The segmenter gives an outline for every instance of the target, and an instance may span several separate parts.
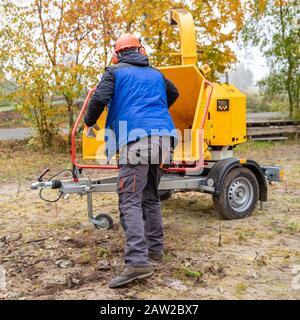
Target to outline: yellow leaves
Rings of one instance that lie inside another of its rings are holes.
[[[274,3],[275,1],[274,5],[277,6],[282,6],[282,7],[290,5],[291,0],[275,0]],[[295,1],[295,5],[296,3],[298,1]]]
[[[258,0],[258,8],[259,12],[264,12],[266,9],[267,1],[269,0]]]
[[[249,0],[245,0],[245,2],[244,6],[246,9],[251,15],[252,16],[257,18],[265,14],[267,6],[269,0],[255,0],[257,1]]]

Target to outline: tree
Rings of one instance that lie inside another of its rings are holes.
[[[31,32],[31,24],[29,20],[25,25],[22,20],[15,17],[22,14],[22,7],[15,7],[13,3],[5,2],[2,8],[5,12],[4,18],[5,18],[3,26],[0,30],[0,34],[2,46],[0,52],[0,56],[3,74],[10,79],[13,79],[16,86],[15,90],[5,96],[16,104],[22,105],[22,111],[33,120],[33,124],[37,129],[42,146],[47,147],[52,145],[56,130],[53,122],[51,108],[46,98],[51,94],[51,77],[49,69],[49,64],[46,64],[42,56],[42,52],[35,47],[35,40]]]
[[[38,17],[37,25],[40,30],[41,44],[51,64],[58,93],[62,94],[67,102],[68,110],[69,125],[70,131],[73,125],[73,112],[75,99],[79,97],[91,78],[95,78],[108,63],[109,50],[107,49],[112,39],[115,21],[113,12],[118,10],[118,5],[109,0],[99,1],[94,0],[83,2],[78,0],[66,1],[62,0],[58,1],[51,1],[35,0],[33,5],[29,10],[34,17]],[[102,53],[98,52],[95,57],[96,49],[103,48]]]
[[[251,1],[247,3],[252,14],[246,24],[244,32],[244,38],[246,41],[260,46],[262,52],[269,61],[270,70],[269,74],[258,83],[263,90],[265,94],[283,94],[288,97],[289,107],[289,115],[292,116],[295,110],[299,110],[300,68],[300,28],[296,19],[299,18],[299,5],[296,0],[260,0],[255,2]]]
[[[32,82],[43,82],[44,78],[50,85],[48,95],[62,95],[66,100],[69,128],[71,129],[74,121],[73,116],[75,101],[89,85],[94,84],[97,77],[109,62],[109,57],[111,53],[108,49],[114,38],[113,32],[115,21],[113,12],[117,10],[118,5],[114,1],[105,0],[101,1],[91,0],[87,2],[76,0],[67,1],[63,0],[35,0],[27,1],[22,4],[4,0],[1,7],[5,13],[5,22],[0,32],[1,42],[5,43],[5,47],[1,48],[1,53],[4,58],[8,53],[11,58],[4,63],[6,72],[18,79],[20,88],[27,87],[28,82],[20,83],[21,80],[25,81],[21,74],[30,74]],[[42,87],[35,84],[35,88]],[[31,96],[30,90],[27,97]],[[14,55],[10,56],[13,51]]]

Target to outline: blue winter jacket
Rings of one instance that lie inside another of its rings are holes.
[[[108,106],[108,113],[106,121],[106,147],[108,160],[123,146],[144,137],[153,135],[160,136],[169,136],[177,138],[175,128],[171,117],[169,113],[168,108],[175,102],[179,95],[178,91],[172,82],[164,77],[162,73],[156,69],[151,67],[147,57],[137,52],[129,52],[123,55],[118,64],[111,66],[107,68],[90,101],[85,119],[85,123],[89,126],[94,125],[106,105]]]

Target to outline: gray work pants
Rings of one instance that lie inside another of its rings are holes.
[[[159,162],[171,154],[170,139],[155,137],[155,139],[144,138],[137,142],[131,143],[120,150],[119,158],[121,163],[119,172],[118,183],[119,207],[121,224],[126,234],[125,259],[125,264],[128,266],[140,267],[138,266],[149,266],[148,251],[160,253],[163,251],[163,230],[162,217],[158,192],[158,187],[162,173]]]

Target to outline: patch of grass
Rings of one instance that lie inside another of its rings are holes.
[[[238,240],[241,242],[246,240],[247,239],[247,235],[245,233],[241,232],[237,232]]]
[[[237,284],[235,288],[237,293],[240,294],[241,294],[245,293],[247,289],[247,285],[244,283],[241,282]]]
[[[264,231],[262,232],[256,232],[255,236],[257,237],[255,238],[264,239],[270,240],[274,239],[274,235],[268,232]]]
[[[12,128],[29,127],[31,126],[29,120],[21,113],[17,111],[8,109],[1,108],[0,111],[0,128]]]
[[[108,258],[106,257],[110,256],[110,251],[108,249],[104,248],[97,248],[96,253],[97,257]]]
[[[294,249],[278,247],[275,246],[271,248],[269,252],[269,256],[274,257],[286,257],[291,256],[296,257],[300,257],[300,251],[297,247],[297,250]]]
[[[202,245],[201,241],[196,241],[195,245],[193,246],[195,247],[194,252],[199,253],[201,253],[202,249]]]
[[[234,243],[236,243],[236,239],[233,235],[229,234],[222,234],[222,239],[221,244],[224,245],[228,245]]]
[[[185,268],[183,270],[185,276],[194,278],[198,278],[203,276],[203,273],[200,271],[195,271]]]
[[[166,263],[170,262],[172,259],[171,255],[167,253],[163,253],[163,261]]]
[[[58,171],[68,167],[71,168],[70,154],[66,152],[58,152],[54,150],[43,150],[41,149],[37,150],[30,148],[27,140],[22,140],[20,141],[0,141],[0,160],[1,182],[32,180],[36,178],[38,174],[42,172],[45,168],[49,167],[51,171],[45,178],[45,179]]]
[[[272,231],[278,234],[280,234],[284,232],[284,229],[280,227],[275,226],[275,227],[272,228]]]
[[[239,152],[245,152],[249,150],[249,149],[262,150],[274,147],[274,142],[268,141],[246,141],[248,142],[236,146],[235,150]]]
[[[83,251],[80,256],[79,259],[79,263],[84,265],[89,264],[91,263],[92,259],[92,258],[89,251]]]
[[[238,156],[244,156],[248,154],[249,153],[264,152],[269,151],[273,149],[277,149],[281,147],[286,147],[286,145],[290,145],[292,144],[299,143],[292,140],[282,141],[252,141],[250,140],[245,143],[236,146],[235,150],[234,148],[234,153]]]
[[[272,231],[278,234],[282,234],[288,232],[295,233],[300,232],[300,224],[295,222],[291,222],[286,226],[278,226],[276,225],[272,227]]]
[[[245,241],[255,235],[255,230],[252,228],[237,227],[236,230],[235,234],[237,235],[239,243]]]
[[[300,232],[300,224],[293,222],[291,223],[289,223],[289,225],[287,227],[288,230],[292,232]]]

